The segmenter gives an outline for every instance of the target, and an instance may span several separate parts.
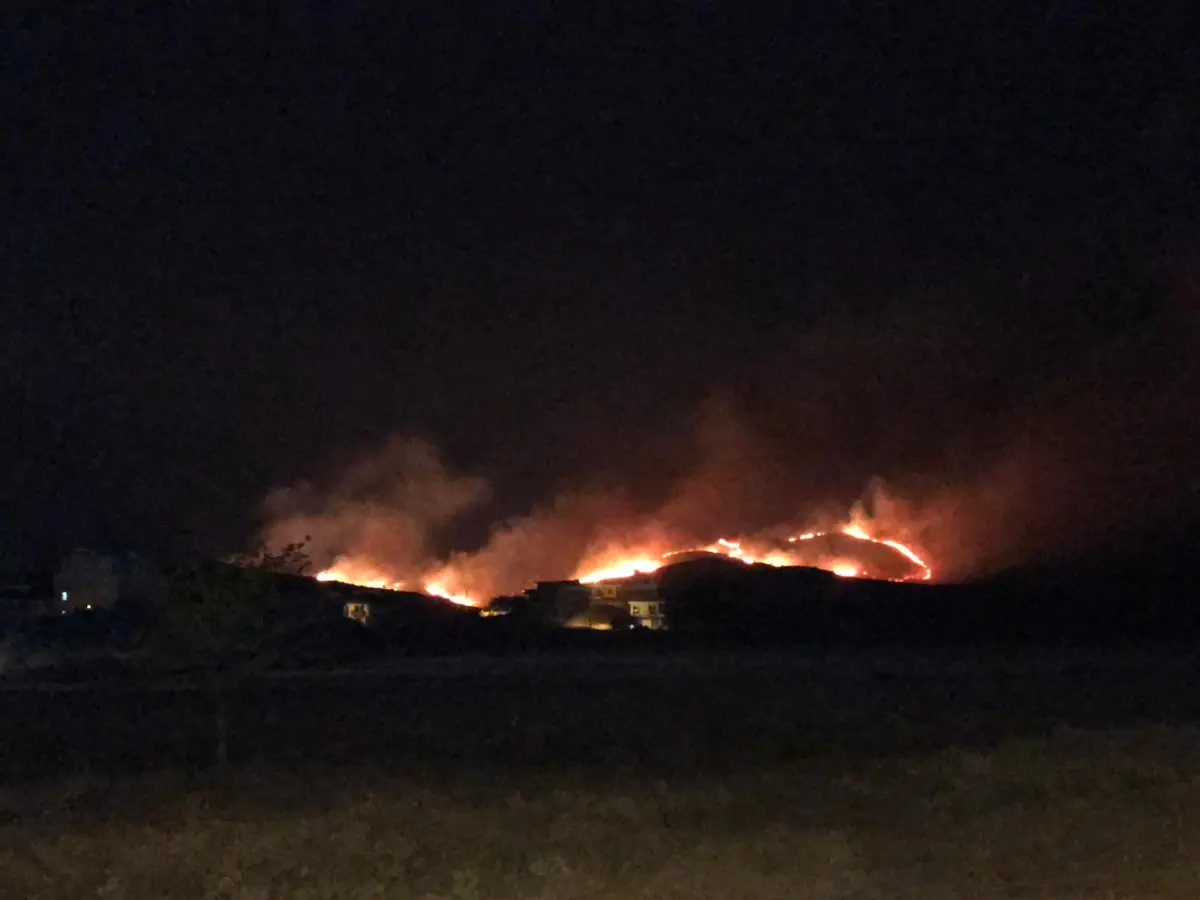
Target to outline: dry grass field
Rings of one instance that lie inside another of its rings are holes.
[[[434,660],[388,672],[296,677],[243,686],[231,697],[233,770],[222,780],[206,771],[212,740],[212,715],[202,694],[107,686],[65,691],[13,684],[0,693],[0,900],[253,900],[678,898],[889,898],[1195,899],[1200,893],[1200,702],[1191,653],[1138,655],[972,654],[805,658],[746,655],[696,660]]]
[[[571,900],[625,898],[948,898],[1188,898],[1200,896],[1200,734],[1189,728],[1145,727],[1104,733],[1061,729],[1046,739],[1012,739],[983,752],[958,750],[850,764],[835,758],[811,758],[726,772],[644,778],[633,772],[574,766],[539,772],[390,775],[367,766],[326,771],[248,767],[219,784],[171,773],[111,779],[77,776],[6,792],[7,824],[0,828],[0,896],[36,900],[364,900],[370,898]]]

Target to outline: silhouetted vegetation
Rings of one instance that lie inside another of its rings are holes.
[[[303,544],[291,544],[275,552],[264,548],[227,561],[208,559],[180,567],[173,573],[169,595],[151,624],[147,645],[148,659],[170,668],[197,668],[204,671],[212,699],[215,736],[214,754],[219,770],[228,767],[228,716],[226,694],[227,682],[237,677],[241,668],[254,661],[271,632],[272,625],[279,626],[280,619],[271,615],[276,575],[285,574],[303,575],[308,563]]]
[[[842,579],[812,569],[779,569],[759,566],[718,571],[667,573],[663,583],[672,625],[677,635],[710,635],[728,640],[803,646],[878,646],[943,647],[1057,645],[1127,646],[1139,642],[1194,643],[1200,639],[1200,576],[1193,572],[1142,572],[1063,569],[1053,578],[1018,573],[971,585],[938,585]]]

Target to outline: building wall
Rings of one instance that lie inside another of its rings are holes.
[[[653,600],[630,600],[629,605],[630,615],[643,627],[653,630],[663,630],[667,627],[666,616],[666,604],[661,600],[655,599]]]
[[[656,599],[659,595],[657,582],[653,579],[642,579],[626,579],[595,583],[587,586],[592,601],[598,603],[608,603],[614,605],[625,605],[633,601]]]
[[[617,607],[628,613],[636,623],[643,627],[659,631],[666,627],[666,606],[660,595],[657,579],[651,578],[635,578],[596,583],[588,586],[591,599],[594,604]]]
[[[556,581],[554,582],[538,582],[536,586],[526,592],[527,598],[543,619],[554,622],[565,623],[587,610],[591,602],[591,596],[588,588],[575,581]]]
[[[666,605],[659,593],[657,582],[652,578],[639,578],[608,581],[585,585],[575,581],[539,582],[536,587],[526,592],[526,596],[546,619],[575,627],[597,627],[614,622],[631,621],[644,627],[659,630],[666,627]]]

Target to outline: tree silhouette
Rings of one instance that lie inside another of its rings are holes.
[[[179,666],[202,670],[212,702],[215,738],[214,758],[219,773],[228,769],[228,741],[229,723],[227,693],[231,683],[240,677],[274,629],[270,612],[278,574],[303,575],[309,565],[304,543],[294,543],[274,552],[264,548],[226,560],[206,559],[179,568],[173,575],[169,595],[149,639],[153,656]]]

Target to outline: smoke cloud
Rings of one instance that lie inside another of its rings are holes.
[[[330,485],[320,486],[305,482],[271,492],[266,501],[264,510],[268,523],[263,536],[269,546],[306,541],[315,567],[321,570],[350,558],[378,573],[375,577],[404,585],[430,565],[438,535],[454,520],[485,501],[491,492],[485,479],[451,471],[433,444],[418,438],[394,437],[375,452],[365,455],[341,473]]]
[[[528,515],[514,518],[496,527],[483,547],[477,551],[456,553],[431,577],[434,582],[445,586],[450,592],[475,597],[488,597],[521,591],[535,580],[567,579],[592,546],[605,540],[605,530],[620,530],[620,523],[633,530],[638,517],[621,498],[596,494],[563,494]]]
[[[667,483],[661,503],[635,503],[621,490],[566,491],[528,513],[497,524],[482,547],[437,558],[437,540],[456,519],[473,511],[489,495],[485,480],[452,472],[429,442],[398,437],[357,461],[326,487],[303,483],[274,491],[265,502],[265,542],[270,546],[308,539],[316,569],[332,569],[337,577],[427,590],[477,601],[525,589],[532,581],[572,577],[585,562],[648,552],[654,555],[706,542],[744,527],[757,527],[771,513],[792,515],[793,503],[770,489],[772,464],[766,442],[738,416],[729,397],[705,403],[697,417],[695,446],[678,467],[681,473]]]
[[[1174,306],[1141,327],[1093,346],[1061,369],[1032,402],[1010,414],[1010,437],[976,478],[943,487],[929,498],[923,511],[928,542],[934,546],[948,575],[959,578],[1064,557],[1120,552],[1123,544],[1180,516],[1195,514],[1200,488],[1195,474],[1200,455],[1200,332],[1194,316]]]
[[[843,493],[867,472],[877,474],[854,512],[890,536],[926,550],[942,580],[970,579],[1018,566],[1106,558],[1132,550],[1137,538],[1200,511],[1200,351],[1200,287],[1187,279],[1169,298],[1141,306],[1141,314],[1114,327],[1086,328],[1091,311],[1082,301],[1044,317],[1027,307],[1020,315],[970,317],[953,312],[845,321],[805,334],[788,363],[772,369],[774,390],[803,400],[791,409],[769,406],[762,420],[807,439],[792,442],[796,470],[817,474]]]
[[[305,483],[276,491],[266,501],[268,543],[311,538],[317,567],[354,565],[359,576],[478,599],[520,591],[533,581],[571,577],[586,563],[706,544],[721,536],[780,538],[795,530],[826,529],[854,522],[873,534],[921,549],[940,579],[960,581],[1024,563],[1109,548],[1132,531],[1161,522],[1200,496],[1195,470],[1200,457],[1200,336],[1194,302],[1181,302],[1101,336],[1082,332],[1077,320],[1049,321],[1021,311],[974,318],[948,307],[836,320],[813,327],[738,383],[716,391],[695,416],[692,441],[662,470],[658,489],[633,499],[620,490],[569,491],[494,527],[482,547],[438,557],[440,536],[490,496],[485,480],[452,471],[429,442],[398,437],[360,460],[324,488]]]

